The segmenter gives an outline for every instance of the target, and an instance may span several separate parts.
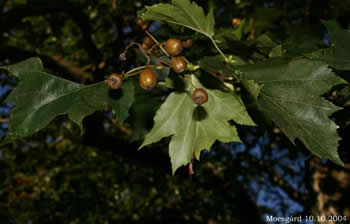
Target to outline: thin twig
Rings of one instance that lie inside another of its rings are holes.
[[[195,171],[194,173],[193,164],[191,161],[188,166],[188,170],[189,176],[190,176],[194,175]]]
[[[248,38],[249,40],[253,40],[255,37],[255,19],[256,18],[252,17],[249,19],[249,23],[252,28],[251,32]]]
[[[81,80],[82,82],[89,81],[87,82],[92,82],[93,80],[93,76],[87,72],[86,71],[89,66],[91,66],[92,65],[88,65],[83,67],[79,67],[74,64],[71,62],[66,60],[61,56],[47,56],[52,60],[59,66],[63,68],[69,72],[76,80]]]
[[[211,72],[209,71],[210,74],[219,80],[224,83],[225,81],[223,77],[219,75],[215,74],[217,73]]]
[[[6,123],[10,120],[8,118],[0,118],[0,123]]]
[[[126,59],[126,54],[128,50],[130,47],[135,45],[138,46],[139,49],[146,58],[147,60],[147,64],[148,66],[150,62],[150,58],[145,52],[141,45],[142,44],[140,44],[136,42],[131,42],[121,54],[120,53],[119,59],[123,61],[127,60]]]
[[[136,68],[130,70],[126,73],[124,74],[124,78],[128,78],[135,75],[140,73],[141,71],[139,70],[149,67],[149,68],[162,69],[163,67],[163,65],[143,65],[145,66],[140,66]]]
[[[123,133],[127,135],[131,135],[132,133],[133,132],[129,129],[120,125],[117,119],[112,118],[106,115],[105,117],[116,127],[123,132]]]
[[[163,47],[151,33],[146,30],[145,29],[145,33],[158,45],[163,52],[163,53],[169,57],[170,56],[167,52]]]
[[[151,54],[153,50],[157,47],[159,47],[159,45],[155,44],[148,50]]]

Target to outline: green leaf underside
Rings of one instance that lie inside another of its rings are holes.
[[[315,61],[304,59],[300,59],[289,62],[280,60],[272,60],[263,63],[241,67],[243,73],[242,77],[255,82],[263,86],[258,97],[258,104],[261,109],[266,112],[288,137],[293,141],[297,138],[301,140],[309,150],[321,157],[327,158],[342,166],[343,164],[337,152],[338,141],[341,140],[336,131],[337,127],[335,123],[329,119],[330,115],[341,108],[334,105],[320,96],[328,91],[334,86],[345,82],[344,80],[334,75],[326,63],[319,61]]]
[[[193,88],[188,84],[185,92],[172,92],[157,112],[154,118],[154,125],[152,129],[147,135],[143,143],[140,148],[150,144],[156,142],[165,137],[172,136],[169,148],[169,154],[171,159],[173,174],[180,167],[189,163],[194,155],[197,158],[199,158],[200,152],[205,149],[210,149],[213,143],[217,140],[224,142],[240,141],[236,128],[228,123],[229,119],[243,125],[255,125],[248,114],[244,105],[238,97],[229,92],[224,92],[217,90],[207,90],[209,97],[208,102],[199,107],[192,102],[192,96]],[[193,83],[196,87],[204,88],[195,77],[191,76]]]
[[[208,15],[205,15],[203,9],[194,2],[191,3],[189,0],[173,0],[171,4],[166,4],[160,3],[146,8],[146,12],[140,17],[144,20],[154,20],[162,22],[175,24],[180,25],[201,33],[211,38],[213,37],[214,33],[214,26],[215,22],[213,13],[211,10]]]
[[[328,31],[330,39],[332,43],[332,47],[327,49],[321,49],[306,55],[308,58],[323,60],[330,64],[330,66],[336,69],[341,70],[350,70],[350,30],[345,30],[340,27],[336,21],[323,21],[323,23],[326,27]]]
[[[13,102],[15,106],[11,112],[9,123],[9,129],[8,134],[2,144],[5,144],[23,137],[29,136],[45,127],[57,116],[67,114],[71,120],[82,128],[82,121],[84,117],[91,114],[97,110],[103,110],[107,103],[111,105],[116,116],[121,117],[126,116],[127,112],[127,108],[121,108],[132,104],[133,96],[133,88],[127,88],[131,86],[126,81],[125,85],[128,90],[118,99],[111,98],[111,91],[107,84],[104,82],[86,86],[66,80],[60,78],[41,71],[43,67],[38,67],[39,61],[41,65],[40,59],[35,58],[4,68],[14,75],[19,78],[19,83],[11,93],[6,101]]]

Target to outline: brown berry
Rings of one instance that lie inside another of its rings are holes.
[[[239,25],[241,21],[241,19],[239,18],[233,18],[232,21],[232,25],[235,27]]]
[[[153,46],[154,45],[154,41],[149,37],[147,36],[143,39],[142,46],[144,49],[147,49]]]
[[[154,71],[150,68],[148,67],[141,71],[141,72],[139,76],[139,83],[141,88],[146,90],[150,90],[156,86],[157,82],[157,76]]]
[[[189,40],[182,41],[182,44],[184,48],[188,48],[192,47],[193,43],[193,40],[191,39],[187,39]]]
[[[148,27],[149,23],[146,21],[142,20],[138,18],[136,20],[136,24],[144,30],[146,30]]]
[[[141,44],[142,49],[147,50],[149,47],[144,43]]]
[[[109,76],[107,80],[107,83],[110,88],[114,89],[118,89],[122,86],[123,82],[123,78],[122,75],[114,73],[110,75]]]
[[[181,73],[187,69],[187,64],[183,57],[184,56],[178,56],[176,57],[172,57],[171,62],[171,66],[173,70],[177,73]]]
[[[195,90],[192,95],[192,99],[194,103],[200,105],[206,103],[208,100],[208,95],[206,91],[202,88],[199,88]]]
[[[180,54],[182,52],[183,48],[181,41],[179,39],[175,39],[169,38],[171,39],[168,39],[165,45],[166,51],[172,56],[176,56]]]

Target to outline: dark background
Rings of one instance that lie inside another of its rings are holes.
[[[187,167],[183,167],[172,177],[167,149],[169,138],[137,152],[143,138],[153,124],[152,117],[169,92],[158,87],[150,92],[137,90],[136,100],[123,126],[107,111],[97,112],[84,120],[85,133],[81,136],[79,128],[63,116],[56,119],[44,130],[30,137],[2,147],[0,151],[0,223],[7,223],[165,223],[265,223],[267,214],[277,217],[302,216],[305,224],[305,216],[319,217],[333,215],[350,218],[349,190],[350,186],[349,153],[346,143],[349,130],[349,94],[340,96],[330,93],[326,97],[345,109],[333,115],[334,120],[340,125],[339,132],[343,138],[339,151],[347,168],[340,167],[329,161],[320,159],[312,154],[300,143],[294,145],[269,121],[251,109],[250,114],[261,124],[257,127],[240,127],[239,132],[244,144],[235,143],[229,144],[215,143],[211,151],[202,153],[200,162],[194,162],[195,175],[189,177]],[[135,24],[136,12],[145,5],[151,5],[157,1],[78,0],[0,0],[0,65],[9,65],[36,55],[43,60],[46,71],[73,81],[88,84],[104,80],[109,73],[125,71],[142,63],[135,53],[130,52],[126,61],[120,61],[119,56],[131,41],[142,41],[146,33]],[[232,27],[232,18],[246,18],[247,24],[241,36],[237,38],[237,47],[230,51],[240,56],[249,57],[251,49],[241,48],[244,41],[249,43],[264,34],[269,36],[274,42],[295,50],[315,49],[310,43],[314,40],[328,44],[327,33],[319,19],[336,19],[345,29],[350,27],[350,1],[338,0],[239,0],[195,1],[207,10],[209,6],[216,9],[216,28]],[[216,54],[209,43],[191,31],[154,22],[149,28],[159,40],[164,41],[171,37],[194,38],[194,47],[186,52],[186,57],[196,60],[202,56]],[[0,135],[7,135],[7,120],[12,105],[3,101],[16,84],[16,80],[1,71],[0,76]],[[338,73],[349,82],[348,73]]]

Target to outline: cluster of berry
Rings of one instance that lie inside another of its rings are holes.
[[[193,43],[192,39],[182,41],[174,38],[171,38],[166,41],[164,45],[165,49],[167,55],[171,56],[171,64],[169,65],[175,73],[180,73],[184,72],[187,68],[187,63],[185,58],[181,54],[184,48],[188,48],[192,47]],[[146,66],[139,74],[139,84],[141,88],[146,90],[150,90],[156,86],[157,82],[157,77],[156,73],[151,69],[153,68]],[[201,88],[196,88],[193,92],[192,99],[195,104],[202,104],[208,102],[208,95],[206,91]],[[123,80],[123,74],[118,74],[114,73],[109,76],[107,80],[107,84],[113,89],[118,89],[122,86]],[[140,47],[145,51],[149,50],[151,52],[156,43],[153,39],[154,39],[151,35],[145,37]],[[139,19],[136,20],[137,25],[144,29],[148,33],[147,29],[149,25],[147,21],[143,21]],[[163,47],[158,42],[156,46]]]

